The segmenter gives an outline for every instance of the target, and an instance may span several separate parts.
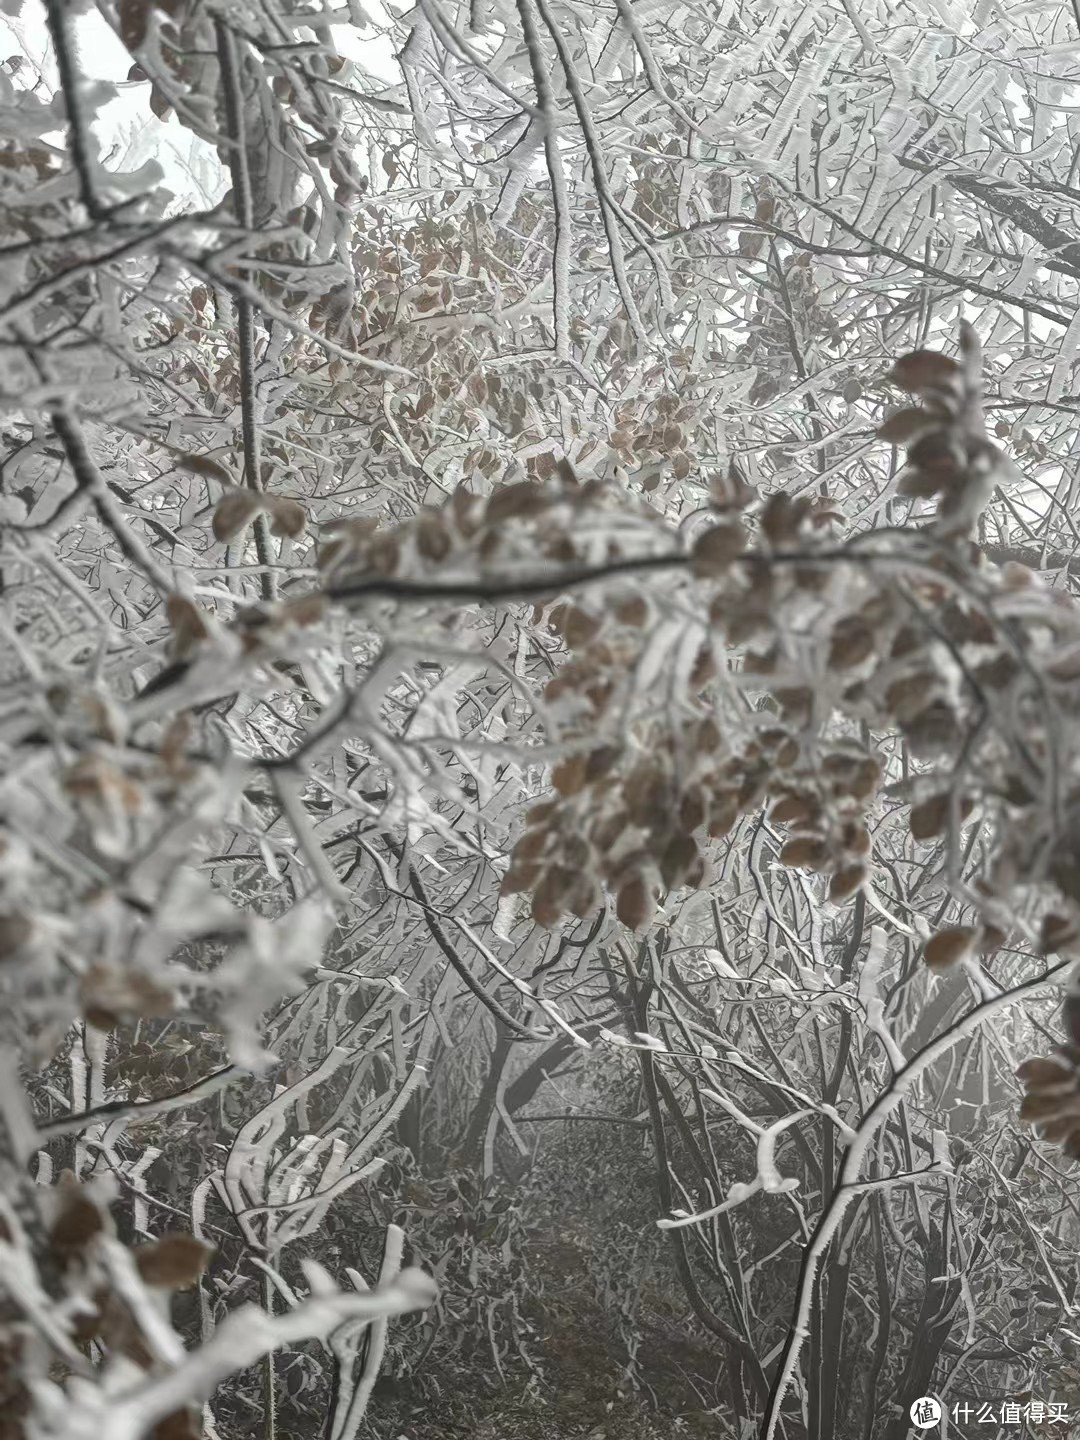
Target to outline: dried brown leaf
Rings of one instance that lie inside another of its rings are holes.
[[[265,507],[270,515],[270,531],[275,535],[296,538],[304,532],[307,522],[307,514],[302,504],[294,498],[268,495],[265,499]]]
[[[591,784],[601,779],[613,769],[619,759],[621,752],[620,747],[613,745],[603,745],[595,748],[589,752],[586,758],[586,781]]]
[[[755,490],[744,478],[735,462],[731,462],[726,474],[719,472],[714,473],[710,480],[709,491],[709,502],[712,508],[719,511],[736,510],[744,510],[755,497]]]
[[[841,826],[839,836],[841,846],[848,856],[859,857],[864,857],[869,854],[872,847],[871,836],[863,820],[850,819]]]
[[[625,781],[625,800],[627,811],[632,822],[643,827],[648,826],[666,811],[670,800],[670,783],[666,771],[652,759],[648,758],[639,762]]]
[[[119,23],[119,36],[125,46],[131,52],[141,46],[145,38],[149,12],[151,7],[150,0],[118,0],[117,9],[117,16]]]
[[[618,919],[631,930],[637,931],[643,928],[654,916],[656,905],[656,899],[651,886],[647,882],[644,876],[638,873],[622,884],[617,895],[616,911]]]
[[[1053,1086],[1077,1086],[1078,1080],[1076,1070],[1063,1059],[1052,1057],[1034,1057],[1022,1063],[1016,1070],[1016,1074],[1026,1088],[1037,1089]]]
[[[847,616],[837,622],[832,631],[828,659],[828,665],[833,669],[849,669],[859,665],[873,653],[876,639],[873,629],[859,616]]]
[[[183,658],[188,655],[196,643],[207,636],[208,632],[202,612],[191,600],[177,593],[168,595],[166,603],[166,616],[173,633],[171,651],[174,658]]]
[[[86,1020],[97,1028],[112,1029],[119,1017],[154,1018],[169,1015],[175,1010],[176,997],[173,991],[137,970],[126,971],[99,961],[88,967],[80,982],[80,989]]]
[[[707,832],[712,839],[724,838],[735,826],[740,813],[738,791],[726,790],[713,795],[709,809]]]
[[[816,819],[819,809],[817,801],[808,796],[793,793],[780,796],[769,809],[769,819],[771,823],[790,825],[801,825]]]
[[[291,623],[301,627],[305,627],[319,623],[325,616],[328,606],[327,598],[323,595],[315,592],[285,600],[280,607],[281,616]]]
[[[70,1171],[65,1171],[56,1193],[58,1208],[49,1230],[50,1239],[54,1249],[66,1256],[83,1248],[106,1228],[106,1217],[96,1204],[87,1196]]]
[[[31,916],[21,910],[5,910],[0,913],[0,962],[13,959],[34,934],[34,925]]]
[[[780,863],[788,867],[818,869],[825,862],[827,854],[824,838],[815,833],[804,833],[792,836],[782,847],[779,854]]]
[[[894,445],[905,445],[932,426],[940,425],[940,418],[921,408],[914,407],[900,410],[889,417],[879,426],[877,433],[880,439]]]
[[[615,608],[614,614],[619,623],[640,629],[645,623],[648,617],[649,609],[647,601],[642,596],[634,596],[621,601]]]
[[[212,523],[213,534],[216,540],[223,543],[231,542],[235,538],[247,527],[262,508],[261,500],[253,493],[240,490],[232,490],[223,496],[218,502],[215,508]]]
[[[694,742],[694,747],[698,755],[712,755],[717,753],[721,746],[722,736],[714,717],[708,716],[699,722]]]
[[[943,834],[948,819],[950,800],[948,793],[939,793],[911,807],[909,821],[912,837],[918,841],[928,840]]]
[[[503,896],[511,895],[529,890],[534,886],[540,875],[541,869],[539,861],[534,861],[519,857],[515,854],[511,864],[500,883],[499,894]]]
[[[192,718],[189,711],[181,711],[170,720],[163,735],[158,752],[165,770],[171,773],[177,773],[180,769],[184,750],[192,731]]]
[[[451,538],[444,517],[436,511],[422,510],[418,514],[414,523],[414,531],[418,551],[423,558],[435,562],[443,560],[451,549]]]
[[[868,755],[859,762],[851,779],[850,792],[855,800],[866,801],[875,793],[880,782],[882,774],[881,764],[875,757]]]
[[[1073,1159],[1077,1158],[1077,1141],[1080,1137],[1080,1118],[1071,1114],[1064,1117],[1043,1122],[1039,1127],[1040,1134],[1046,1141],[1056,1144],[1066,1143],[1066,1151]]]
[[[533,481],[522,481],[502,486],[495,490],[487,500],[484,509],[484,519],[487,525],[514,518],[528,518],[541,512],[547,504],[543,490]]]
[[[700,648],[687,680],[688,686],[692,691],[699,691],[717,674],[715,658],[710,644],[706,641]]]
[[[802,496],[794,498],[782,490],[773,493],[763,506],[759,521],[762,532],[771,545],[779,546],[796,540],[800,524],[811,512],[812,502],[808,497]]]
[[[396,533],[390,530],[373,534],[368,541],[364,557],[366,565],[376,574],[388,576],[395,573],[400,559],[400,542]]]
[[[204,1433],[201,1414],[196,1410],[185,1409],[175,1411],[160,1421],[148,1434],[148,1440],[201,1440]]]
[[[1030,1090],[1023,1098],[1019,1112],[1020,1121],[1031,1123],[1043,1123],[1054,1120],[1071,1119],[1074,1124],[1080,1124],[1080,1095],[1074,1091],[1059,1091]]]
[[[921,671],[900,677],[889,684],[884,695],[885,704],[895,720],[902,725],[911,721],[924,710],[936,684],[936,680],[933,674]]]
[[[910,466],[903,470],[897,482],[896,489],[897,495],[904,498],[920,499],[931,498],[941,490],[943,481],[939,475]]]
[[[945,750],[955,742],[958,736],[958,727],[955,714],[945,701],[939,700],[924,709],[911,720],[901,725],[912,751],[933,753]]]
[[[936,352],[925,350],[917,350],[902,357],[896,361],[886,378],[893,383],[913,394],[955,385],[962,375],[962,369],[956,360]]]
[[[565,758],[555,766],[552,772],[552,786],[561,795],[569,797],[578,794],[584,787],[586,783],[587,757],[583,754],[578,754]]]
[[[908,457],[910,465],[930,475],[937,476],[942,484],[951,480],[963,471],[966,465],[966,455],[946,430],[937,430],[922,437],[909,448]]]
[[[923,951],[923,960],[929,968],[937,973],[948,969],[970,956],[976,945],[976,931],[970,927],[951,927],[939,931],[927,941]]]
[[[841,903],[851,898],[859,891],[866,880],[868,873],[865,866],[859,863],[853,863],[837,870],[831,878],[828,895],[829,900],[834,903]]]
[[[800,722],[809,716],[815,694],[808,686],[793,686],[791,687],[778,687],[775,692],[775,698],[785,718],[794,722]]]
[[[1007,561],[1002,567],[1002,577],[1005,590],[1018,591],[1034,587],[1037,583],[1037,572],[1030,567],[1015,561]]]
[[[676,886],[691,870],[700,857],[696,841],[689,835],[675,835],[665,847],[660,859],[660,870],[662,883],[670,889]]]
[[[564,912],[566,894],[568,887],[564,882],[563,873],[558,867],[552,867],[543,875],[533,894],[531,912],[535,923],[547,929],[556,924]]]
[[[559,629],[568,646],[573,649],[578,649],[584,646],[597,634],[601,627],[601,620],[575,605],[567,605],[562,616]]]
[[[164,1235],[156,1240],[137,1247],[133,1253],[137,1269],[144,1283],[150,1286],[173,1290],[187,1288],[200,1278],[214,1249],[191,1234],[177,1232]]]
[[[714,577],[724,574],[745,548],[747,533],[743,527],[736,523],[715,526],[699,535],[691,547],[690,556],[692,574],[701,578]]]
[[[1044,954],[1055,954],[1076,940],[1078,932],[1076,924],[1069,918],[1060,914],[1050,913],[1043,918],[1041,934],[1041,948]]]

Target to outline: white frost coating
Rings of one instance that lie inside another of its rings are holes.
[[[860,971],[858,991],[858,997],[865,1010],[867,1027],[880,1039],[894,1070],[900,1071],[907,1062],[884,1019],[884,1002],[880,993],[880,980],[887,953],[887,939],[884,929],[879,926],[872,926],[867,954]]]
[[[934,1166],[943,1173],[954,1174],[949,1147],[948,1135],[943,1130],[935,1129],[932,1134],[933,1160]]]
[[[761,1189],[760,1182],[756,1180],[748,1184],[735,1183],[730,1189],[726,1200],[708,1210],[691,1214],[684,1212],[676,1212],[670,1217],[662,1217],[656,1221],[657,1227],[664,1230],[677,1229],[700,1223],[732,1209],[744,1202]]]
[[[358,1326],[348,1326],[336,1337],[331,1337],[332,1349],[336,1338],[343,1342],[339,1362],[352,1351],[352,1364],[341,1368],[337,1401],[331,1424],[331,1440],[354,1440],[367,1409],[384,1355],[387,1331],[387,1319],[381,1318],[371,1322],[369,1339],[360,1376],[356,1376],[353,1371],[362,1331]],[[379,1286],[389,1285],[400,1272],[405,1238],[403,1229],[391,1223],[387,1228],[379,1280]],[[359,1291],[366,1291],[367,1287],[361,1276],[353,1270],[347,1270],[350,1280]]]
[[[775,1147],[778,1136],[805,1115],[815,1111],[799,1110],[780,1119],[759,1134],[757,1149],[757,1182],[765,1193],[787,1193],[798,1188],[798,1180],[792,1177],[784,1178],[779,1175],[775,1159]]]
[[[89,1381],[72,1376],[63,1387],[43,1380],[36,1388],[37,1411],[27,1429],[27,1440],[102,1440],[140,1440],[155,1424],[191,1401],[199,1401],[235,1372],[255,1364],[270,1351],[308,1339],[323,1339],[344,1323],[373,1321],[427,1307],[437,1295],[433,1280],[418,1269],[409,1268],[393,1283],[367,1294],[340,1293],[314,1297],[288,1313],[272,1318],[252,1304],[234,1312],[203,1347],[190,1353],[170,1371],[147,1377],[127,1360],[109,1365]]]
[[[324,1211],[331,1201],[361,1181],[372,1177],[380,1172],[386,1165],[386,1160],[380,1157],[367,1162],[364,1166],[339,1176],[332,1182],[323,1184],[309,1195],[278,1205],[256,1205],[240,1213],[247,1217],[272,1211],[275,1219],[303,1217],[316,1206]],[[297,1236],[291,1233],[295,1227],[283,1225],[280,1232],[275,1237],[275,1246],[281,1246]],[[303,1234],[312,1227],[306,1222],[296,1234]]]
[[[647,1049],[655,1051],[667,1052],[667,1048],[661,1040],[654,1036],[646,1032],[634,1032],[635,1037],[640,1043],[641,1047]]]
[[[1007,283],[1004,288],[1006,294],[1018,297],[1023,297],[1029,285],[1044,265],[1046,257],[1037,250],[1032,250],[1024,255],[1014,278]]]
[[[755,1135],[760,1135],[764,1128],[751,1119],[733,1102],[719,1092],[711,1089],[702,1089],[702,1095],[714,1101],[742,1126]]]
[[[342,1047],[333,1047],[316,1069],[289,1088],[283,1089],[240,1129],[227,1158],[222,1179],[230,1199],[230,1206],[250,1243],[260,1248],[261,1240],[244,1217],[247,1206],[244,1196],[244,1181],[253,1194],[262,1194],[270,1149],[283,1128],[287,1109],[357,1054]]]
[[[819,1112],[831,1120],[836,1125],[840,1138],[847,1144],[853,1143],[857,1132],[839,1115],[834,1106],[827,1104],[821,1104],[818,1108]]]
[[[898,931],[909,936],[920,939],[929,938],[929,926],[926,927],[926,936],[919,931],[918,921],[922,917],[916,917],[913,927],[906,924],[886,908],[871,884],[868,882],[864,885],[863,890],[867,903],[894,926]]]
[[[755,160],[763,164],[775,160],[782,144],[791,132],[797,116],[810,93],[820,85],[828,74],[844,46],[844,41],[839,41],[819,48],[804,59],[775,115],[763,140],[755,155]]]
[[[758,1192],[781,1194],[789,1193],[798,1188],[799,1181],[793,1177],[781,1177],[775,1164],[775,1143],[779,1134],[803,1116],[816,1110],[801,1109],[783,1117],[765,1129],[750,1119],[732,1102],[718,1092],[704,1089],[701,1093],[716,1102],[742,1126],[757,1136],[757,1174],[752,1182],[732,1184],[725,1201],[703,1212],[690,1213],[675,1210],[672,1216],[657,1220],[658,1229],[682,1228],[700,1223],[737,1206]]]
[[[872,231],[881,211],[884,207],[887,195],[894,187],[894,182],[900,172],[900,166],[894,156],[885,151],[873,174],[863,202],[860,223],[861,227],[867,231]],[[886,138],[883,134],[881,138],[884,142]]]
[[[304,859],[329,902],[335,905],[348,905],[351,901],[350,891],[339,880],[327,855],[315,834],[307,811],[302,803],[301,794],[307,779],[275,771],[273,777],[275,791],[295,836]]]
[[[185,1355],[183,1342],[170,1325],[162,1297],[151,1292],[140,1277],[132,1251],[110,1236],[99,1236],[98,1248],[113,1292],[129,1310],[142,1340],[153,1353],[155,1361],[171,1365],[179,1364]]]
[[[819,1220],[807,1250],[796,1303],[795,1318],[770,1397],[760,1440],[774,1440],[781,1412],[795,1375],[804,1342],[808,1335],[818,1269],[852,1199],[860,1191],[859,1177],[868,1149],[890,1116],[902,1103],[923,1073],[991,1018],[1062,976],[1072,962],[1062,962],[1041,976],[972,1009],[950,1029],[931,1042],[908,1063],[866,1113],[847,1152],[832,1201]]]
[[[1080,343],[1080,311],[1077,311],[1070,323],[1058,348],[1050,378],[1048,382],[1046,398],[1048,403],[1058,402],[1069,385],[1076,361],[1077,348]]]
[[[728,979],[738,980],[742,978],[739,974],[722,955],[717,949],[705,949],[703,953],[703,957],[720,977]]]

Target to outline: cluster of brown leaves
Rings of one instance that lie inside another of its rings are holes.
[[[586,917],[601,901],[600,883],[616,894],[616,912],[623,923],[636,930],[649,922],[663,893],[680,885],[699,885],[704,877],[704,836],[719,837],[731,829],[740,811],[740,788],[716,764],[716,724],[707,717],[679,736],[659,734],[655,748],[636,747],[628,764],[628,751],[605,745],[575,754],[555,767],[553,782],[560,798],[539,803],[531,809],[501,887],[503,894],[532,890],[532,913],[537,922],[550,927],[565,913]],[[595,701],[602,700],[609,681],[587,686]]]
[[[257,661],[272,655],[276,644],[295,628],[302,629],[318,624],[326,612],[326,599],[317,592],[308,592],[271,605],[244,606],[237,610],[230,629],[238,637],[240,653],[245,657]],[[171,633],[169,651],[171,658],[178,661],[195,657],[204,642],[221,636],[218,619],[185,596],[171,594],[166,601],[166,615]]]
[[[778,857],[784,865],[809,869],[830,876],[828,895],[836,903],[850,898],[867,878],[871,842],[865,819],[881,778],[880,763],[866,747],[848,738],[833,741],[820,733],[832,716],[833,703],[810,683],[801,682],[786,652],[785,617],[802,605],[826,602],[831,569],[815,561],[815,553],[841,519],[826,500],[777,493],[765,501],[758,519],[760,550],[735,572],[729,569],[742,550],[730,520],[705,532],[695,544],[691,560],[694,573],[725,579],[710,604],[710,618],[733,649],[744,645],[743,670],[761,677],[766,705],[778,717],[739,750],[740,787],[755,806],[766,792],[771,801],[768,818],[790,830]],[[845,617],[832,629],[827,658],[828,674],[836,675],[866,656],[862,640]],[[750,492],[735,479],[735,504],[744,505]],[[779,553],[806,557],[783,565],[770,563]]]
[[[307,521],[306,512],[300,502],[293,498],[242,489],[232,489],[222,496],[215,507],[212,524],[215,540],[227,543],[237,538],[260,513],[269,515],[269,527],[272,534],[283,537],[295,538],[303,534]]]
[[[140,817],[152,816],[159,805],[173,802],[196,773],[184,753],[191,726],[190,715],[180,711],[165,727],[156,753],[140,756],[128,751],[121,760],[119,749],[123,736],[117,725],[118,717],[93,695],[79,697],[83,707],[71,706],[67,695],[52,700],[55,739],[77,746],[80,753],[61,773],[60,784],[86,827],[87,841],[104,856],[123,852],[128,848]],[[73,724],[69,717],[70,709],[92,707],[89,726],[79,716]]]
[[[607,441],[619,462],[629,467],[637,467],[661,459],[670,464],[672,476],[679,481],[686,479],[694,468],[690,448],[699,416],[699,406],[674,394],[665,392],[657,396],[650,407],[645,408],[626,403],[616,409]],[[657,465],[647,471],[641,487],[648,493],[660,485],[661,471]]]
[[[580,482],[568,464],[559,463],[545,481],[523,480],[498,487],[487,497],[474,494],[462,482],[443,507],[423,507],[395,527],[381,527],[375,517],[342,518],[324,526],[328,539],[320,546],[318,561],[327,593],[333,595],[336,587],[350,578],[366,576],[431,576],[435,571],[460,568],[473,578],[493,572],[505,577],[507,564],[527,558],[548,560],[566,566],[585,562],[588,557],[574,530],[579,516],[610,506],[615,498],[610,486],[597,478]],[[607,558],[617,558],[619,548],[613,541]]]
[[[839,560],[831,541],[838,518],[826,500],[775,494],[759,507],[753,525],[743,516],[754,494],[736,474],[713,488],[714,521],[692,542],[689,571],[708,590],[708,619],[726,643],[729,664],[758,679],[767,721],[746,738],[721,733],[713,714],[714,651],[706,645],[667,719],[640,721],[616,743],[599,743],[625,675],[642,653],[651,607],[639,594],[616,601],[605,611],[576,602],[560,604],[547,618],[573,654],[544,694],[570,717],[570,753],[552,770],[554,797],[532,807],[503,882],[503,893],[531,891],[533,916],[542,925],[591,911],[607,888],[622,922],[636,929],[647,924],[666,890],[702,882],[707,844],[768,797],[770,820],[789,826],[779,859],[830,876],[829,897],[842,902],[867,879],[871,844],[866,818],[883,777],[877,757],[852,738],[853,724],[902,737],[912,762],[909,777],[892,791],[910,802],[910,833],[918,843],[952,837],[975,810],[997,816],[995,856],[979,887],[986,912],[934,934],[923,951],[928,968],[939,972],[1005,943],[1004,903],[1018,884],[1050,882],[1059,910],[1044,926],[1044,950],[1056,949],[1080,929],[1080,813],[1069,798],[1066,831],[1046,848],[1047,796],[1037,774],[1051,750],[1047,701],[1064,702],[1080,682],[1080,635],[1073,612],[1020,567],[991,567],[967,535],[1004,462],[983,431],[977,344],[965,329],[961,362],[926,351],[899,360],[888,377],[921,402],[887,419],[881,437],[908,450],[899,490],[911,498],[937,498],[937,514],[928,531],[882,564],[861,563],[855,545]],[[1059,1061],[1033,1063],[1032,1076],[1055,1086],[1051,1139],[1065,1138],[1070,1105]],[[1033,688],[1024,655],[1050,656]],[[788,618],[793,612],[812,617],[793,644]],[[1057,648],[1047,652],[1037,636],[1049,628]],[[1029,1100],[1026,1113],[1037,1111],[1050,1100]],[[806,660],[806,633],[817,653]]]
[[[940,533],[952,535],[966,534],[986,503],[1003,462],[1001,452],[986,436],[980,405],[981,381],[978,346],[973,330],[962,325],[960,341],[965,364],[937,352],[915,351],[901,358],[893,367],[888,379],[920,400],[921,405],[895,412],[878,430],[881,438],[907,447],[907,464],[897,484],[897,493],[913,499],[937,498],[937,527]]]
[[[985,953],[999,948],[1004,941],[1006,935],[997,927],[991,924],[950,926],[940,929],[927,941],[923,949],[923,961],[932,972],[940,974],[953,968],[981,952]]]
[[[125,1020],[157,1018],[170,1015],[177,1007],[175,990],[137,969],[124,969],[117,965],[99,961],[91,965],[80,979],[80,995],[84,1018],[88,1024],[101,1031],[110,1031]]]
[[[1066,1156],[1073,1161],[1080,1161],[1080,1049],[1075,1045],[1059,1047],[1053,1056],[1028,1059],[1018,1069],[1017,1073],[1026,1091],[1020,1109],[1020,1119],[1035,1126],[1044,1140],[1061,1146]]]
[[[635,593],[601,614],[567,602],[554,608],[547,620],[574,655],[545,689],[545,699],[573,718],[574,752],[553,768],[552,781],[557,797],[532,807],[502,886],[503,894],[532,890],[532,914],[539,924],[552,925],[564,914],[585,915],[599,902],[601,885],[615,894],[618,919],[636,930],[649,923],[665,892],[703,882],[707,842],[728,834],[741,815],[752,812],[770,791],[776,798],[773,817],[796,826],[780,857],[788,864],[809,866],[833,874],[833,898],[847,898],[862,881],[870,842],[862,816],[879,778],[879,766],[866,752],[853,745],[827,747],[823,760],[805,738],[813,717],[813,691],[809,686],[776,684],[770,697],[777,717],[747,736],[726,736],[717,723],[711,686],[717,677],[712,645],[703,645],[686,678],[686,692],[665,722],[645,720],[631,737],[618,745],[588,743],[601,731],[639,655],[649,628],[651,604]],[[783,606],[801,585],[816,591],[824,572],[814,564],[781,568],[743,559],[750,533],[742,517],[755,493],[734,471],[712,484],[713,522],[695,539],[688,557],[691,572],[710,592],[709,618],[733,645],[752,640],[744,668],[763,677],[784,667],[779,634]],[[822,502],[777,495],[767,499],[756,518],[763,553],[813,546],[836,517]]]
[[[90,1297],[90,1307],[81,1311],[74,1325],[74,1340],[88,1350],[93,1341],[109,1354],[121,1354],[147,1372],[155,1367],[153,1345],[142,1332],[139,1320],[122,1295],[111,1285],[99,1252],[101,1240],[115,1237],[110,1215],[91,1191],[81,1186],[68,1171],[52,1193],[54,1212],[48,1235],[52,1256],[71,1291]],[[170,1293],[195,1285],[204,1270],[213,1250],[190,1234],[176,1232],[133,1247],[130,1253],[140,1279],[149,1290],[158,1293],[163,1308]],[[162,1419],[150,1433],[149,1440],[198,1440],[202,1433],[201,1417],[196,1409],[185,1407]]]
[[[777,733],[778,744],[773,755],[772,773],[780,772],[778,779],[770,783],[770,820],[788,825],[790,833],[779,854],[781,864],[806,868],[830,875],[828,898],[836,904],[852,897],[867,879],[871,840],[865,815],[876,794],[882,772],[879,762],[860,745],[839,743],[824,747],[813,759],[804,760],[796,738],[782,730]]]

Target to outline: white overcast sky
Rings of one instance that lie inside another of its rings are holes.
[[[147,108],[147,84],[125,81],[134,61],[96,9],[75,18],[80,65],[87,79],[111,81],[121,86],[117,97],[100,110],[95,126],[106,168],[132,172],[150,158],[162,167],[166,187],[184,204],[205,205],[219,198],[227,187],[215,149],[190,133],[174,116],[162,122]],[[0,60],[23,54],[52,91],[57,81],[43,7],[26,6],[19,18],[0,17]],[[390,40],[374,29],[360,30],[356,25],[332,26],[339,53],[362,63],[366,72],[390,86],[401,82],[401,75]],[[379,0],[365,0],[365,9],[377,26],[386,25],[388,18]]]

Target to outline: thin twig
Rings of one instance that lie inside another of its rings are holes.
[[[249,235],[253,229],[252,195],[245,147],[243,98],[240,87],[235,39],[223,18],[216,16],[215,31],[229,144],[228,154],[234,208],[238,224]],[[247,293],[234,295],[237,322],[240,398],[245,481],[251,490],[261,494],[265,488],[262,476],[258,408],[255,386],[255,307]],[[261,513],[254,518],[253,533],[260,567],[260,586],[263,599],[269,603],[275,598],[276,586],[268,517]]]

